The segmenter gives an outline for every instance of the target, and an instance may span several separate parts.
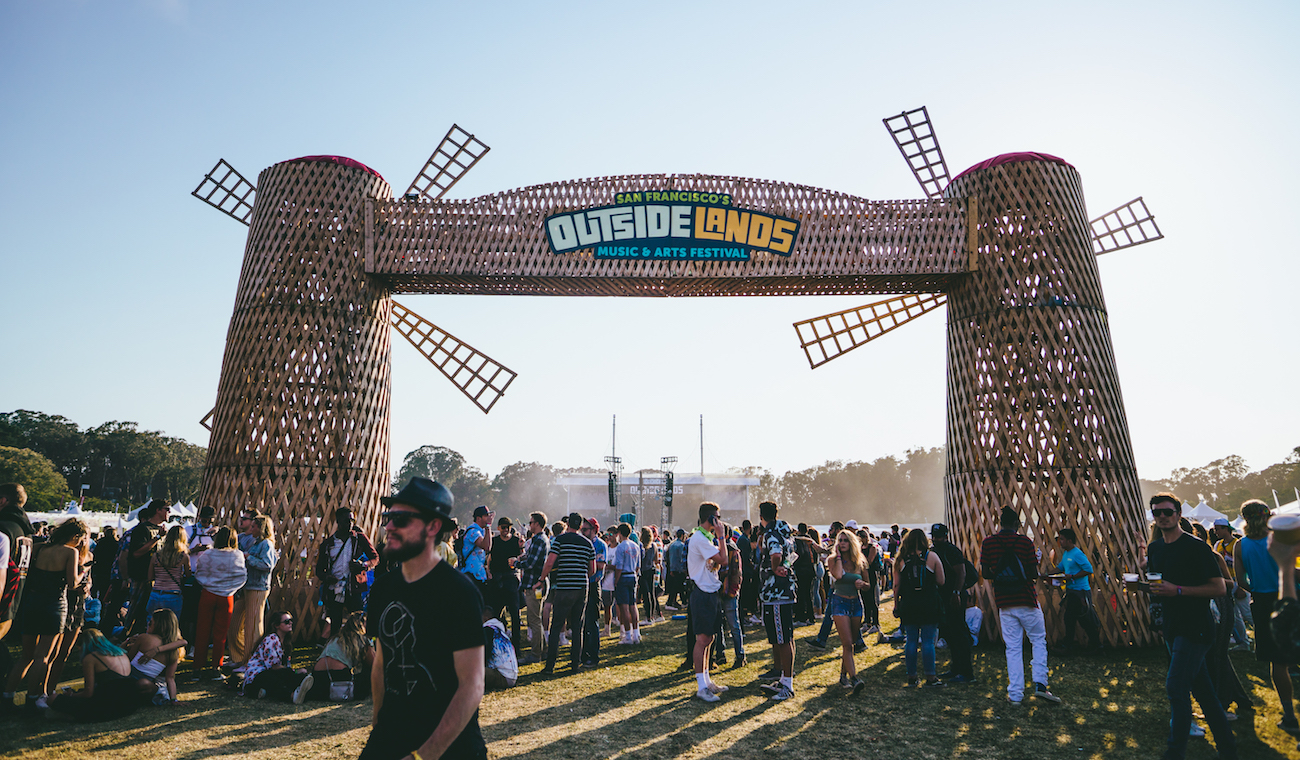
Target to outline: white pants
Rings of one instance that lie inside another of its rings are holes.
[[[1006,650],[1008,677],[1008,697],[1014,701],[1021,701],[1024,696],[1023,636],[1029,637],[1031,648],[1031,663],[1033,682],[1047,685],[1048,681],[1046,635],[1044,617],[1040,607],[1011,607],[999,609],[999,619]]]

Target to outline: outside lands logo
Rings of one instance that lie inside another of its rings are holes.
[[[731,195],[693,191],[651,191],[617,193],[615,205],[553,215],[545,219],[544,226],[552,252],[559,254],[591,248],[599,259],[739,261],[749,261],[753,251],[768,252],[789,257],[801,226],[797,220],[732,207]]]

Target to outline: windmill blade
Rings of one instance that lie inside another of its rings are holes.
[[[454,123],[405,193],[417,193],[426,200],[433,200],[441,197],[489,151],[490,147],[480,141]]]
[[[928,115],[927,109],[923,107],[882,120],[921,186],[924,193],[931,198],[938,198],[950,180],[948,169]]]
[[[394,301],[392,322],[394,327],[480,409],[486,414],[502,396],[517,374],[403,306]]]
[[[215,414],[215,407],[200,420],[199,424],[211,433],[213,429],[210,423]]]
[[[794,323],[811,368],[816,368],[847,352],[945,304],[946,294],[921,294],[902,296]]]
[[[223,158],[217,164],[212,171],[208,173],[200,184],[191,194],[247,226],[251,216],[256,188]]]
[[[1164,238],[1147,207],[1140,196],[1132,201],[1104,214],[1090,222],[1092,232],[1094,253],[1099,255]]]

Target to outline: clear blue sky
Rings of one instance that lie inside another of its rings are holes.
[[[1080,168],[1092,216],[1144,194],[1167,239],[1103,257],[1100,266],[1140,475],[1151,478],[1237,452],[1255,469],[1278,461],[1300,442],[1297,205],[1297,7],[1295,3],[927,3],[804,3],[518,3],[4,2],[0,2],[0,276],[5,284],[0,410],[26,408],[61,414],[87,426],[117,418],[206,445],[199,419],[212,407],[247,230],[188,195],[222,156],[251,178],[272,163],[301,155],[335,152],[366,162],[402,191],[453,121],[480,136],[493,151],[454,191],[458,198],[560,179],[638,172],[703,172],[793,181],[885,200],[922,196],[879,119],[927,104],[953,172],[1001,152],[1035,150],[1062,156]],[[676,454],[684,472],[699,469],[698,419],[705,414],[705,468],[759,465],[781,472],[836,459],[867,459],[944,441],[944,310],[811,372],[790,323],[871,300],[843,298],[653,300],[407,296],[400,301],[521,373],[510,392],[486,418],[399,338],[394,341],[393,462],[423,443],[447,445],[490,474],[515,460],[598,467],[609,450],[611,414],[619,418],[619,452],[632,470]]]

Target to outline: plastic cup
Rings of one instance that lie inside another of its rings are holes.
[[[543,600],[545,597],[545,591],[541,588],[537,588],[533,591],[535,591],[535,598],[538,600]]]
[[[1294,515],[1274,515],[1269,519],[1268,526],[1277,541],[1287,545],[1293,545],[1300,542],[1300,516]]]

